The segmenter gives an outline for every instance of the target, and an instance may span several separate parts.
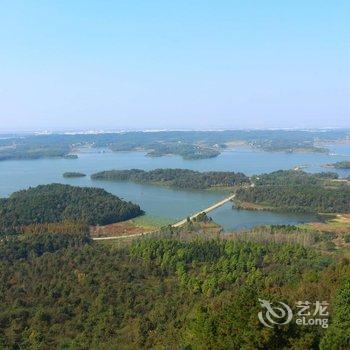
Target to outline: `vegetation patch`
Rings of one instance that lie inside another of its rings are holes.
[[[240,238],[226,239],[213,239],[201,237],[194,231],[192,236],[181,237],[180,233],[165,233],[163,237],[138,240],[121,247],[91,242],[88,235],[80,234],[57,234],[43,233],[30,237],[14,238],[0,241],[0,287],[3,295],[0,310],[1,348],[35,348],[107,349],[122,344],[127,348],[233,349],[238,348],[264,349],[299,348],[316,348],[329,349],[328,344],[348,345],[349,299],[345,293],[350,275],[349,263],[345,261],[340,262],[299,244],[270,242],[255,242]],[[332,320],[330,328],[285,326],[268,329],[261,326],[256,318],[260,309],[259,298],[278,301],[282,300],[294,309],[296,300],[308,300],[312,303],[319,299],[329,301],[332,309]],[[203,217],[193,225],[210,224],[210,219]],[[181,230],[189,232],[188,227]]]
[[[63,177],[67,178],[71,178],[84,177],[86,176],[86,174],[79,172],[65,172],[64,174],[63,172]]]
[[[146,150],[149,156],[161,156],[169,154],[179,155],[186,159],[200,159],[216,157],[227,144],[247,144],[256,149],[261,149],[265,151],[302,152],[328,152],[328,150],[322,147],[315,146],[315,141],[320,143],[345,140],[348,136],[348,132],[341,130],[332,130],[319,132],[275,130],[228,130],[226,131],[175,131],[153,132],[136,132],[89,134],[60,134],[15,136],[0,140],[0,160],[19,159],[35,159],[49,157],[62,157],[77,158],[77,156],[69,153],[81,147],[107,148],[113,151],[125,151]]]
[[[112,237],[127,236],[136,235],[153,231],[156,231],[159,227],[149,221],[145,220],[136,220],[132,219],[125,221],[121,222],[102,226],[92,226],[90,233],[92,237]]]
[[[254,186],[237,188],[236,197],[239,203],[249,203],[282,211],[320,213],[350,213],[350,187],[340,182],[333,182],[334,178],[337,178],[337,174],[331,173],[310,174],[302,171],[281,171],[256,176],[252,179]]]
[[[230,187],[241,184],[249,183],[249,178],[242,173],[228,172],[201,172],[185,169],[159,169],[148,171],[137,169],[133,169],[129,170],[113,170],[101,172],[91,175],[91,178],[95,180],[130,181],[141,183],[145,183],[176,187],[186,189],[207,189],[217,187]]]
[[[199,145],[181,142],[177,141],[178,142],[166,142],[168,143],[160,142],[156,142],[150,145],[151,150],[147,154],[147,156],[154,157],[158,157],[166,155],[179,155],[186,159],[191,160],[212,158],[216,157],[221,153],[217,148],[207,147]]]
[[[130,202],[126,202],[102,189],[94,188],[85,188],[59,184],[53,184],[49,185],[43,185],[14,193],[8,198],[1,199],[0,204],[0,228],[5,232],[10,232],[17,231],[20,227],[33,224],[37,224],[58,222],[64,220],[73,220],[82,221],[92,225],[104,225],[133,218],[143,213],[139,206]]]
[[[328,164],[325,166],[332,167],[338,169],[350,169],[350,161],[341,161],[339,162],[334,163],[330,164]]]

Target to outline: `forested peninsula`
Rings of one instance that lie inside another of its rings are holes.
[[[338,162],[325,165],[327,166],[325,167],[332,167],[336,169],[350,169],[350,161],[342,161]]]
[[[260,206],[254,208],[298,212],[327,213],[350,213],[350,186],[341,182],[334,182],[339,177],[334,173],[327,173],[311,174],[301,171],[281,171],[256,176],[252,180],[254,186],[243,188],[239,188],[236,193],[235,203],[238,208],[249,208],[251,202]]]
[[[125,220],[135,217],[143,213],[139,206],[130,202],[126,202],[102,189],[94,188],[87,188],[58,184],[51,184],[49,185],[42,185],[13,193],[9,198],[4,198],[0,199],[0,229],[3,232],[11,232],[23,226],[32,224],[51,223],[67,220],[75,220],[85,222],[90,225],[103,225]]]
[[[157,169],[149,171],[146,171],[138,169],[133,169],[129,170],[113,170],[96,173],[90,176],[93,180],[130,181],[140,183],[155,184],[185,189],[208,189],[214,187],[232,187],[240,184],[249,183],[249,178],[242,173],[213,171],[211,172],[200,172],[187,169]]]

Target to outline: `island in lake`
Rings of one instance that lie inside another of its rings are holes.
[[[205,189],[221,187],[232,187],[240,184],[249,183],[249,178],[242,173],[217,171],[207,172],[200,172],[187,169],[157,169],[150,171],[146,171],[139,169],[133,169],[129,170],[116,170],[104,171],[91,175],[92,180],[130,181],[138,183],[144,183],[151,184],[174,187],[184,189]]]
[[[78,155],[74,154],[68,154],[62,157],[65,159],[78,159]]]
[[[85,177],[86,175],[86,174],[79,172],[65,172],[64,174],[63,172],[63,177],[66,178],[72,178]]]

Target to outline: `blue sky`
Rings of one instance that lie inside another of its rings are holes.
[[[258,1],[166,1],[46,0],[1,1],[0,27],[0,131],[27,131],[39,129],[61,130],[66,129],[183,129],[299,127],[350,127],[350,2],[314,0]]]

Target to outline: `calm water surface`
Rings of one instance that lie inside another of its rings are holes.
[[[156,158],[145,157],[143,152],[127,152],[117,153],[92,151],[80,153],[77,160],[63,159],[50,159],[7,161],[0,162],[0,196],[5,197],[17,190],[39,185],[56,182],[82,186],[91,186],[100,187],[124,199],[137,203],[151,216],[177,220],[206,207],[226,196],[223,192],[203,191],[188,191],[172,189],[149,185],[143,185],[126,182],[92,181],[89,176],[94,172],[111,169],[125,169],[138,168],[148,170],[158,168],[185,168],[202,171],[214,170],[229,171],[240,171],[250,175],[263,173],[281,169],[290,169],[296,166],[305,166],[305,170],[310,172],[329,171],[321,165],[338,161],[350,160],[350,145],[330,145],[331,154],[299,154],[269,153],[251,150],[247,148],[238,148],[226,151],[216,158],[203,160],[184,160],[178,156],[168,156]],[[222,225],[226,230],[246,228],[262,224],[277,224],[286,223],[291,224],[313,220],[313,216],[264,212],[258,212],[232,209],[229,203],[211,213],[212,218]],[[61,175],[67,171],[85,172],[88,176],[84,178],[64,179]],[[339,175],[343,177],[350,176],[350,170],[338,170]]]

